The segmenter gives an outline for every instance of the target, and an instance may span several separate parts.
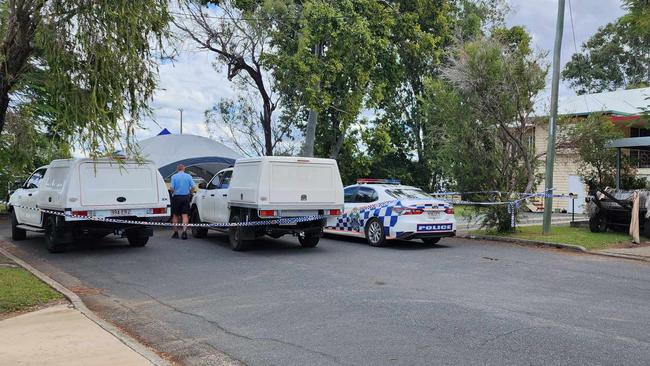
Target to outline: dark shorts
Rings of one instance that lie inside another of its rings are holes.
[[[177,196],[173,196],[172,198],[171,211],[172,215],[190,214],[190,195],[179,195]]]

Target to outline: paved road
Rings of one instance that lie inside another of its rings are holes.
[[[647,365],[650,361],[650,266],[646,263],[575,254],[562,251],[447,238],[435,247],[403,243],[384,248],[370,248],[359,241],[324,239],[316,249],[301,250],[294,239],[260,241],[251,252],[239,253],[228,250],[226,237],[216,232],[203,240],[180,241],[168,239],[164,230],[146,248],[131,248],[116,240],[103,240],[99,247],[83,246],[62,254],[48,254],[38,236],[8,248],[80,294],[93,310],[184,364],[216,364],[223,359],[218,349],[248,365],[555,365],[602,364]],[[6,238],[8,229],[4,222],[0,234]]]

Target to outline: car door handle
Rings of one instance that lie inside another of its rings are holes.
[[[27,195],[31,197],[32,195],[32,193],[30,193]]]
[[[209,195],[212,197],[213,197],[216,195],[214,194]]]
[[[223,197],[227,197],[227,194],[222,194]]]

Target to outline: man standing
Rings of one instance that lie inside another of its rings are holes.
[[[196,186],[191,176],[185,172],[185,167],[182,163],[177,166],[177,172],[171,178],[172,205],[171,209],[172,213],[172,221],[175,225],[179,222],[179,218],[182,219],[183,227],[181,237],[183,240],[187,240],[187,233],[186,231],[189,220],[190,206],[190,195],[193,190],[195,190]],[[174,232],[171,238],[179,239],[178,226],[174,226]]]

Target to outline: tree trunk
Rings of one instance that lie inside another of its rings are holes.
[[[10,99],[8,94],[8,90],[6,91],[3,89],[0,93],[0,135],[4,129],[5,124],[7,115],[8,107]]]
[[[272,156],[273,154],[272,132],[271,123],[271,109],[270,102],[267,97],[264,101],[262,121],[262,126],[264,131],[265,151],[265,156]]]
[[[309,110],[309,114],[305,132],[305,142],[303,148],[302,155],[306,157],[313,157],[314,155],[315,135],[316,131],[316,127],[318,119],[318,112],[313,108]]]
[[[341,132],[339,136],[337,136],[337,138],[330,150],[329,158],[334,159],[336,159],[338,156],[342,147],[345,137],[345,132]]]
[[[308,157],[313,157],[314,155],[315,136],[318,119],[318,112],[313,108],[309,108],[309,114],[308,119],[305,131],[305,141],[302,152],[302,155]],[[319,59],[322,49],[322,44],[317,44],[314,48],[314,56]],[[320,89],[320,82],[318,82],[316,86],[317,89]]]

